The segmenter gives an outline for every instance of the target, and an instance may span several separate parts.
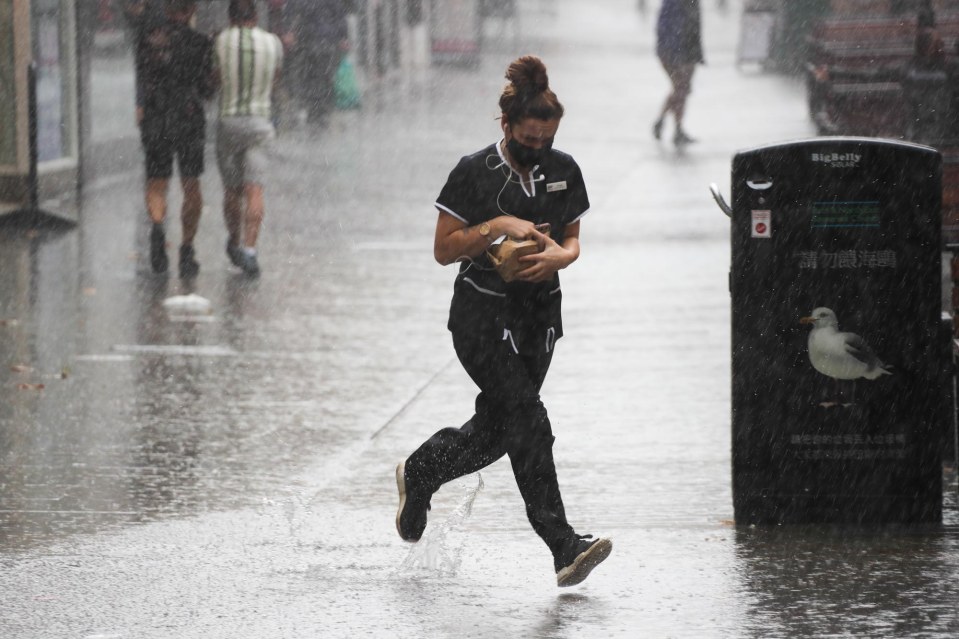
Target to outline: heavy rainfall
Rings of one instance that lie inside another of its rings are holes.
[[[0,619],[3,638],[480,637],[953,637],[959,635],[959,552],[953,347],[953,247],[959,246],[959,99],[959,2],[952,0],[449,0],[257,1],[255,22],[282,51],[264,134],[238,170],[223,147],[230,91],[229,38],[228,0],[200,0],[186,24],[209,38],[211,58],[182,66],[172,85],[150,78],[142,9],[162,15],[164,0],[15,0],[0,9]],[[563,322],[546,334],[548,372],[539,395],[517,397],[532,382],[508,364],[527,349],[525,330],[499,329],[493,361],[516,419],[530,400],[550,439],[535,454],[554,463],[563,502],[543,516],[535,504],[555,481],[538,465],[531,481],[519,461],[531,434],[492,443],[494,463],[454,457],[438,431],[481,421],[493,388],[480,396],[447,325],[481,327],[475,307],[450,311],[459,265],[440,266],[448,246],[473,250],[463,283],[534,291],[534,282],[504,283],[483,266],[483,249],[509,228],[548,220],[554,234],[526,229],[539,254],[562,260]],[[155,153],[167,138],[150,135],[150,98],[185,83],[208,63],[212,85],[202,90],[202,171],[165,170]],[[563,116],[504,118],[504,72],[525,54],[542,59]],[[507,186],[539,203],[562,197],[565,209],[512,217]],[[490,147],[476,182],[461,190],[462,158]],[[398,488],[427,519],[422,531],[397,514]],[[699,17],[699,43],[675,38],[679,14]],[[310,49],[310,21],[338,14],[323,44]],[[484,186],[496,181],[488,210],[456,209]],[[557,545],[544,521],[592,538]],[[456,476],[428,497],[426,472]],[[517,159],[527,152],[540,163],[518,182]],[[583,179],[549,177],[572,162]],[[669,39],[681,42],[682,60],[664,52]],[[420,462],[429,444],[437,448],[432,465]],[[246,217],[230,221],[237,200]]]

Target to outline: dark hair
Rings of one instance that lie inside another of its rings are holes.
[[[511,125],[527,118],[546,120],[561,119],[564,113],[564,108],[553,91],[549,87],[549,81],[545,65],[539,57],[527,55],[514,60],[509,66],[504,76],[510,81],[504,88],[499,100],[500,109]]]
[[[924,28],[934,28],[936,25],[936,16],[934,10],[930,7],[926,6],[919,9],[917,13],[917,27],[921,29]]]
[[[257,19],[257,12],[254,0],[230,0],[228,8],[228,17],[231,22],[248,22]]]

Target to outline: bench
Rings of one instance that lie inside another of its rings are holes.
[[[906,135],[908,104],[901,84],[914,53],[917,28],[914,15],[826,18],[816,24],[807,37],[808,54],[806,68],[807,99],[810,114],[820,134],[849,135],[901,138]],[[959,13],[938,16],[937,30],[944,42],[947,58],[956,61],[956,44],[959,39]]]
[[[942,228],[943,242],[948,245],[959,245],[959,145],[940,149],[943,155],[942,176],[943,185],[942,206]]]
[[[918,28],[914,14],[828,18],[818,21],[807,37],[808,54],[806,68],[807,97],[810,114],[820,134],[869,136],[914,140],[930,144],[942,152],[942,242],[952,253],[952,312],[956,322],[954,332],[959,337],[959,124],[959,95],[951,92],[959,90],[959,57],[956,52],[959,41],[959,8],[950,5],[950,13],[937,12],[936,31],[942,39],[946,58],[946,70],[935,79],[935,73],[917,72],[912,65]],[[926,101],[935,108],[915,107],[921,101]],[[928,115],[924,123],[917,121],[922,114]]]

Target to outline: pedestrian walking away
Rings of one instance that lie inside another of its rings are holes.
[[[146,160],[146,207],[152,222],[150,237],[150,261],[152,270],[158,274],[168,270],[164,222],[166,217],[168,189],[175,157],[178,166],[183,194],[181,215],[182,231],[179,259],[180,277],[194,277],[200,272],[193,245],[202,209],[200,178],[204,170],[204,155],[206,128],[204,101],[212,97],[214,88],[212,69],[212,40],[188,26],[197,9],[196,0],[165,0],[165,11],[162,15],[150,14],[138,7],[136,27],[136,113]]]
[[[653,126],[653,134],[657,141],[661,138],[666,116],[672,112],[675,123],[673,141],[676,146],[682,146],[697,141],[688,135],[683,126],[687,99],[692,89],[692,81],[696,65],[704,62],[704,58],[701,37],[701,16],[699,0],[663,0],[657,22],[657,55],[671,83],[671,91],[666,99],[659,115]]]
[[[288,0],[286,8],[288,26],[291,36],[291,70],[289,81],[300,107],[304,109],[307,120],[321,124],[334,106],[334,80],[337,69],[349,49],[348,17],[352,9],[352,2],[348,0]]]
[[[532,527],[551,550],[558,586],[579,584],[613,549],[609,539],[577,534],[567,520],[554,466],[552,429],[540,392],[558,339],[562,336],[561,295],[558,271],[571,265],[580,255],[580,223],[590,207],[582,174],[572,156],[551,148],[565,110],[549,86],[546,68],[540,58],[525,55],[509,64],[506,85],[499,100],[503,139],[461,159],[449,175],[436,203],[438,211],[434,242],[434,258],[443,265],[459,262],[448,323],[457,357],[480,391],[475,401],[475,414],[460,428],[444,428],[433,435],[395,468],[400,501],[395,523],[402,539],[415,542],[424,534],[432,494],[447,482],[480,470],[507,454]],[[524,239],[534,244],[537,252],[518,258],[518,272],[506,282],[488,255],[498,246]]]
[[[215,42],[215,61],[220,92],[216,152],[224,190],[224,217],[228,235],[226,250],[231,262],[253,278],[260,274],[256,246],[264,214],[264,178],[269,159],[269,146],[275,136],[272,114],[272,93],[279,76],[283,58],[283,49],[279,38],[257,26],[258,18],[254,0],[231,0],[228,6],[230,27],[219,34]]]

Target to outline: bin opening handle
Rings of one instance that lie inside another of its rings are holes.
[[[709,186],[710,191],[715,201],[719,207],[727,217],[732,217],[732,210],[725,200],[717,184],[712,182]]]

